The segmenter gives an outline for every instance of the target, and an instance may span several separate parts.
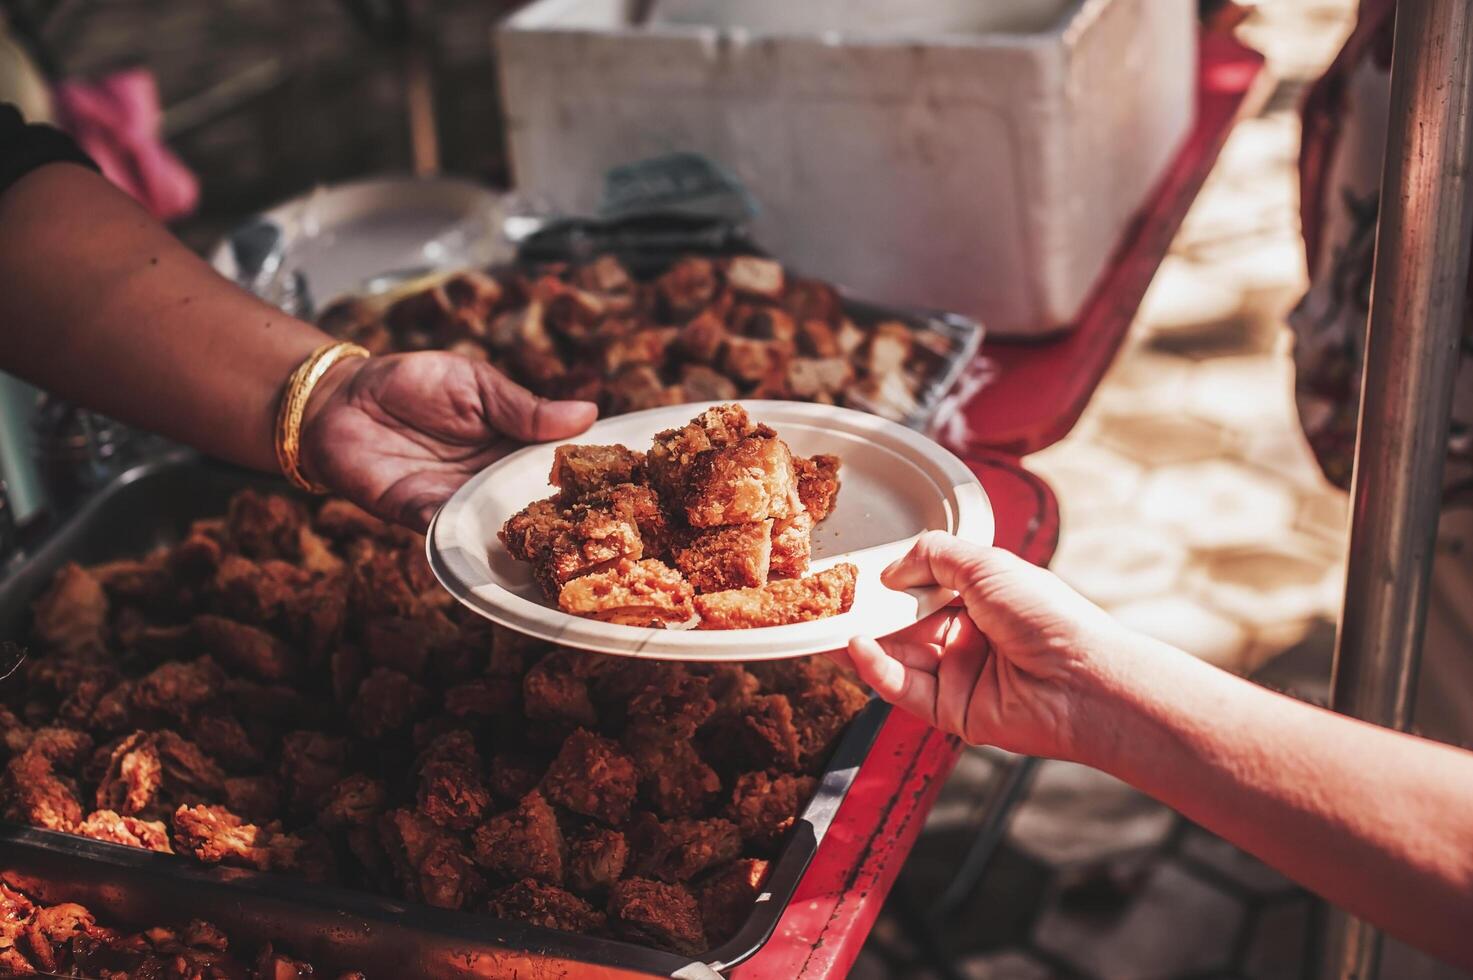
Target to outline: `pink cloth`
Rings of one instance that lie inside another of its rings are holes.
[[[190,170],[164,145],[159,135],[162,115],[157,87],[151,72],[141,68],[122,71],[91,81],[70,80],[58,84],[53,95],[61,123],[109,180],[135,198],[161,221],[191,213],[199,202],[199,182]]]

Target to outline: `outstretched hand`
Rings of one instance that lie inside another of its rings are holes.
[[[305,474],[379,516],[423,531],[439,506],[471,476],[521,443],[568,438],[585,430],[597,417],[597,407],[590,402],[544,400],[516,384],[492,367],[455,354],[424,352],[342,361],[328,373],[310,399],[302,426],[301,459]]]
[[[938,585],[958,592],[962,605],[945,608],[902,632],[880,640],[856,637],[849,646],[848,657],[859,674],[883,699],[972,744],[990,744],[1019,753],[1077,759],[1086,701],[1083,692],[1094,673],[1105,668],[1103,653],[1126,646],[1124,629],[1055,576],[1003,550],[972,545],[945,533],[927,532],[907,555],[886,569],[881,581],[893,590]]]

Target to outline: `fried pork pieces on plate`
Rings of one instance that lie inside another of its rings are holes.
[[[803,579],[777,579],[759,587],[730,590],[696,596],[694,602],[699,615],[701,629],[744,629],[804,622],[838,615],[848,610],[853,602],[857,570],[852,564],[841,564]]]
[[[555,448],[549,482],[560,489],[558,496],[533,502],[507,520],[498,535],[510,555],[533,565],[536,581],[564,612],[612,623],[651,627],[692,626],[697,608],[711,610],[699,624],[704,630],[778,626],[842,614],[852,605],[855,568],[844,564],[797,583],[789,582],[807,571],[816,518],[805,505],[804,494],[825,517],[838,491],[839,460],[830,454],[811,460],[795,456],[772,428],[754,423],[740,405],[719,405],[701,413],[686,425],[656,433],[648,455],[620,445],[566,445]]]
[[[692,619],[692,588],[676,571],[656,560],[650,559],[638,562],[624,561],[610,569],[590,574],[567,584],[559,591],[559,606],[566,612],[618,624],[649,627],[678,626]]]
[[[832,406],[758,401],[661,408],[601,421],[569,446],[533,445],[499,460],[464,484],[434,518],[428,544],[430,567],[454,597],[487,618],[525,634],[580,649],[648,658],[740,662],[805,655],[842,648],[854,635],[882,636],[903,629],[955,598],[941,587],[896,592],[883,586],[880,573],[928,529],[946,530],[974,543],[991,544],[992,514],[974,471],[929,439],[881,419]],[[677,580],[693,592],[688,615]]]

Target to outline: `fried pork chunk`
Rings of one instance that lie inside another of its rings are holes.
[[[550,546],[534,563],[534,575],[549,598],[557,596],[563,586],[578,577],[610,568],[622,560],[639,560],[644,550],[637,524],[632,520],[600,508],[580,507],[569,515],[569,527],[557,535]]]
[[[670,626],[688,622],[692,617],[692,587],[680,574],[658,560],[648,559],[640,561],[622,561],[609,570],[596,572],[574,579],[562,587],[558,595],[559,606],[566,612],[609,622],[641,626]]]
[[[605,386],[605,395],[612,411],[620,414],[681,403],[687,400],[680,386],[666,386],[655,368],[646,363],[627,364],[609,378]],[[645,335],[665,332],[645,331]]]
[[[703,812],[720,791],[721,783],[719,776],[701,757],[698,751],[688,738],[652,738],[639,736],[633,726],[625,732],[624,743],[635,760],[640,774],[642,790],[646,799],[657,814],[667,818],[695,816]]]
[[[491,759],[488,777],[488,782],[495,796],[503,800],[516,801],[539,784],[547,768],[546,764],[530,755],[509,751],[496,753]]]
[[[418,875],[420,892],[426,904],[439,908],[462,909],[467,907],[485,891],[485,883],[475,867],[461,840],[447,836],[441,836],[433,839],[420,861]]]
[[[625,733],[626,739],[645,741],[652,735],[666,739],[691,737],[699,726],[715,711],[715,702],[709,693],[711,682],[708,677],[681,669],[680,665],[659,665],[638,688],[630,693],[627,706],[628,722]]]
[[[530,878],[552,884],[561,884],[563,880],[566,846],[554,812],[541,792],[532,790],[511,810],[495,815],[475,830],[472,836],[472,854],[477,864],[502,878],[512,880]]]
[[[690,320],[681,328],[674,341],[674,346],[679,354],[695,364],[687,364],[681,378],[688,387],[700,388],[724,385],[732,392],[727,398],[715,398],[711,400],[725,400],[736,397],[736,385],[724,375],[707,366],[715,362],[728,337],[726,326],[722,318],[708,310]],[[692,387],[689,369],[699,366],[702,370],[697,376],[697,383]]]
[[[257,977],[279,980],[289,975],[258,968],[253,972],[242,957],[227,954],[228,940],[217,927],[195,919],[178,928],[156,926],[132,935],[99,923],[88,910],[71,902],[48,906],[36,904],[8,886],[0,885],[3,890],[3,923],[0,927],[0,969],[6,976],[34,974],[121,978],[192,978],[196,980],[220,980]]]
[[[251,821],[268,821],[274,818],[281,810],[283,796],[280,784],[274,776],[239,776],[226,778],[223,800],[229,809]]]
[[[842,675],[835,674],[825,682],[809,686],[792,695],[800,748],[799,767],[809,771],[817,771],[831,754],[840,736],[850,720],[867,706],[870,697],[862,687]]]
[[[420,715],[427,701],[427,691],[402,672],[382,667],[374,667],[360,683],[355,697],[349,708],[349,719],[356,733],[367,739],[380,739],[403,730]]]
[[[29,733],[23,747],[19,747],[19,755],[43,759],[50,763],[57,772],[72,773],[85,766],[93,756],[94,744],[92,738],[83,732],[68,728],[44,727]]]
[[[332,539],[339,540],[368,538],[390,541],[412,538],[413,533],[404,528],[388,524],[347,500],[332,498],[324,501],[317,511],[313,523],[318,532]]]
[[[614,826],[622,825],[630,814],[637,794],[638,782],[635,765],[628,755],[613,741],[579,728],[565,739],[558,754],[543,778],[542,790],[549,800],[572,811]]]
[[[655,287],[671,320],[681,322],[706,307],[715,296],[719,287],[718,273],[712,260],[697,256],[690,256],[678,260],[656,280]]]
[[[386,787],[382,781],[360,774],[353,774],[332,785],[321,798],[316,819],[319,826],[331,828],[373,825],[385,806],[388,798]]]
[[[735,291],[773,301],[782,299],[785,283],[784,270],[778,262],[756,256],[738,256],[729,260],[726,269],[727,284]]]
[[[792,455],[786,444],[769,429],[760,429],[730,447],[711,450],[698,455],[685,472],[682,499],[686,518],[693,527],[704,528],[790,517],[801,509]]]
[[[839,489],[839,479],[840,459],[834,455],[819,454],[810,458],[794,457],[794,463],[798,478],[798,493],[804,507],[816,522],[824,520],[831,511]]]
[[[70,832],[82,818],[83,810],[75,781],[58,770],[53,761],[40,751],[28,750],[7,763],[3,783],[3,789],[6,802],[4,814],[8,820],[45,829]]]
[[[75,833],[92,839],[147,849],[172,854],[167,826],[162,821],[150,821],[118,814],[106,809],[93,812],[75,828]]]
[[[682,885],[637,877],[622,879],[614,885],[609,900],[608,911],[611,929],[618,935],[633,942],[645,943],[689,955],[696,955],[704,951],[707,945],[699,905],[689,890]]]
[[[644,454],[633,451],[622,445],[602,446],[563,445],[556,448],[549,482],[560,489],[564,501],[575,501],[590,493],[613,484],[636,483],[644,462]]]
[[[732,525],[691,532],[673,548],[674,564],[697,592],[712,592],[758,586],[767,582],[773,554],[775,534],[772,519],[759,522]]]
[[[597,724],[596,710],[589,693],[588,680],[577,671],[575,660],[564,651],[554,651],[543,658],[526,673],[522,687],[523,711],[530,720],[558,722],[568,726],[582,726],[591,728]]]
[[[507,520],[498,535],[510,554],[519,561],[536,562],[548,550],[559,535],[570,529],[571,523],[562,516],[559,501],[555,497],[533,502]]]
[[[297,659],[292,650],[274,635],[262,629],[213,615],[202,615],[195,618],[193,625],[195,637],[205,651],[227,666],[268,682],[284,680],[296,673]]]
[[[155,819],[164,817],[178,805],[217,800],[223,796],[225,779],[224,771],[192,742],[168,729],[152,732],[139,731],[117,742],[110,750],[96,793],[96,806],[126,815]]]
[[[153,553],[141,561],[126,559],[93,566],[90,572],[102,585],[111,602],[130,604],[165,611],[174,598],[175,583],[167,565],[168,553],[161,550]]]
[[[316,812],[325,793],[347,775],[346,766],[350,746],[346,738],[313,731],[300,730],[288,733],[282,738],[279,769],[292,809],[303,812]]]
[[[633,822],[627,832],[634,855],[631,869],[637,874],[668,882],[687,881],[706,871],[736,859],[741,854],[742,838],[735,824],[723,818],[658,820],[649,814],[643,814]]]
[[[754,427],[744,408],[733,404],[717,406],[707,410],[687,425],[658,433],[646,458],[647,473],[655,488],[669,500],[682,499],[687,471],[701,454],[733,446],[752,433]]]
[[[220,697],[223,691],[226,675],[211,657],[206,656],[190,662],[170,661],[160,665],[130,686],[129,699],[131,707],[144,714],[165,716],[180,723],[188,722],[196,710]]]
[[[768,862],[760,859],[746,858],[734,862],[704,878],[695,888],[707,937],[714,946],[733,937],[750,916],[768,873]]]
[[[765,847],[775,844],[792,826],[798,815],[813,793],[817,781],[813,777],[782,773],[772,776],[763,771],[742,774],[736,781],[727,815],[735,823],[744,839]]]
[[[107,594],[96,577],[76,564],[66,564],[56,575],[49,589],[33,605],[33,629],[37,640],[52,650],[72,654],[99,654],[104,650],[108,608]]]
[[[423,753],[419,773],[418,800],[420,812],[441,826],[451,830],[468,830],[475,827],[491,804],[491,794],[482,778],[483,767],[473,739],[467,731],[454,730],[438,737]]]
[[[673,532],[662,509],[659,497],[650,487],[631,483],[615,483],[590,492],[578,503],[583,507],[604,511],[636,527],[640,535],[643,558],[663,558],[669,550]]]
[[[629,850],[625,836],[618,831],[597,827],[590,827],[568,840],[566,867],[567,884],[574,890],[581,893],[606,892],[623,874],[628,860]]]
[[[657,497],[650,488],[627,482],[609,484],[579,483],[579,497],[571,500],[566,492],[563,497],[537,501],[511,517],[502,528],[499,536],[514,558],[532,563],[534,575],[549,598],[555,598],[563,585],[582,575],[609,568],[621,560],[663,556],[670,535]]]
[[[300,505],[281,495],[260,493],[244,489],[231,498],[226,514],[226,533],[236,550],[247,558],[258,560],[275,559],[291,561],[300,557],[300,531],[307,518]]]
[[[444,691],[443,704],[446,713],[456,718],[486,721],[513,713],[516,709],[521,685],[513,678],[502,676],[485,676],[472,679],[448,688]]]
[[[408,896],[420,899],[435,907],[457,909],[465,907],[484,892],[484,882],[460,837],[447,832],[415,810],[402,808],[387,812],[379,821],[380,840],[402,889]]]
[[[809,512],[803,511],[790,518],[772,522],[769,572],[771,577],[788,579],[800,577],[807,571],[811,554],[811,537],[815,520]]]
[[[271,864],[271,841],[275,835],[271,829],[248,823],[222,806],[197,805],[192,807],[181,805],[173,815],[174,843],[179,853],[186,854],[205,864],[224,864],[267,871]]]
[[[487,911],[497,918],[523,921],[546,928],[578,933],[585,933],[602,929],[605,919],[604,914],[579,897],[555,885],[528,878],[517,882],[492,894],[487,904]]]
[[[857,568],[850,563],[842,563],[822,572],[800,579],[776,579],[759,588],[742,589],[694,596],[694,604],[701,618],[700,629],[743,629],[791,624],[837,615],[848,611],[853,602]]]
[[[792,770],[797,767],[801,749],[791,701],[784,694],[763,694],[753,698],[741,720],[741,737],[747,752],[752,761],[772,770]]]
[[[45,908],[36,908],[15,946],[30,956],[37,968],[51,975],[58,975],[69,959],[69,952],[77,941],[85,942],[95,934],[106,934],[111,931],[97,929],[95,917],[84,907],[71,903],[64,903]],[[30,973],[33,969],[25,968],[23,973]]]
[[[681,370],[681,387],[689,400],[696,401],[727,401],[735,398],[740,394],[736,384],[715,370],[702,364],[687,364]]]

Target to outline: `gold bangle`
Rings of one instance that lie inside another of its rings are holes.
[[[275,430],[275,450],[280,468],[293,485],[308,492],[322,494],[329,492],[329,488],[312,482],[303,475],[300,464],[301,428],[308,401],[318,382],[340,360],[351,357],[370,357],[370,352],[361,346],[346,342],[332,342],[319,347],[298,366],[287,381],[277,414]]]

